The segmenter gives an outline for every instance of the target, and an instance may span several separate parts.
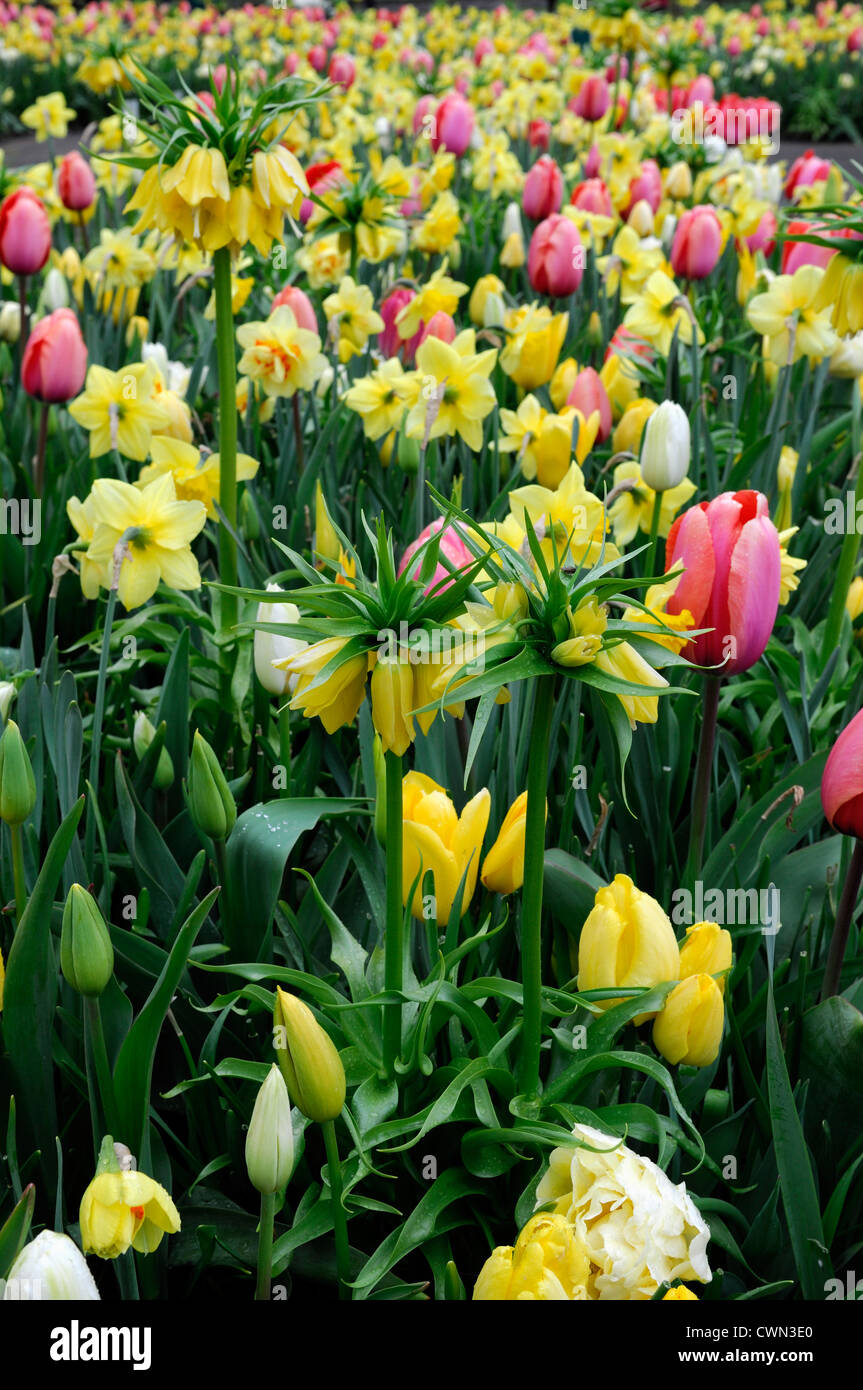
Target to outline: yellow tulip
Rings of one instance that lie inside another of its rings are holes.
[[[334,1042],[317,1021],[308,1006],[296,997],[277,987],[274,1009],[274,1042],[279,1066],[286,1082],[291,1100],[308,1118],[320,1123],[337,1118],[344,1104],[346,1089],[344,1066]]]
[[[79,1216],[83,1253],[92,1253],[103,1259],[114,1259],[131,1247],[143,1253],[150,1253],[156,1249],[165,1233],[175,1233],[181,1228],[180,1216],[170,1196],[164,1188],[152,1178],[137,1170],[97,1173],[86,1190],[81,1201]]]
[[[846,599],[845,606],[852,623],[863,611],[863,577],[857,576],[851,581]]]
[[[653,1029],[653,1043],[662,1056],[672,1064],[682,1063],[698,1067],[708,1066],[716,1060],[721,1042],[724,1023],[724,1008],[722,994],[716,981],[708,974],[696,974],[681,980],[667,998],[664,1009],[657,1017]]]
[[[522,886],[524,876],[525,828],[527,805],[527,791],[518,796],[509,808],[497,838],[485,858],[482,866],[481,881],[488,890],[506,895],[516,891]]]
[[[409,660],[399,657],[395,659],[378,658],[371,676],[372,717],[375,728],[381,736],[384,753],[390,751],[400,756],[405,753],[415,737],[414,721],[410,711],[416,706],[414,673]]]
[[[488,274],[478,279],[471,294],[468,307],[470,321],[478,328],[496,326],[503,322],[504,304],[503,297],[505,289],[503,282],[496,275]]]
[[[714,922],[701,922],[689,927],[684,940],[680,947],[680,980],[699,974],[714,976],[729,969],[732,963],[732,939],[730,933]],[[717,983],[724,994],[726,980],[724,975]]]
[[[668,1290],[661,1301],[698,1301],[698,1296],[684,1285],[679,1285],[676,1287]]]
[[[463,916],[472,898],[479,869],[479,859],[490,810],[490,795],[487,789],[480,791],[465,807],[460,817],[446,791],[430,778],[417,772],[410,772],[403,780],[403,888],[406,906],[412,884],[419,874],[432,873],[434,885],[434,915],[439,925],[447,922],[461,879],[465,877],[461,908]],[[412,901],[412,914],[419,919],[424,918],[422,881],[420,877]]]
[[[560,413],[565,407],[568,397],[574,385],[579,369],[578,364],[574,358],[568,357],[558,365],[554,372],[549,385],[549,392],[554,409]]]
[[[497,1247],[487,1260],[474,1286],[473,1301],[581,1301],[588,1299],[587,1282],[590,1272],[589,1254],[579,1239],[575,1228],[563,1215],[537,1214],[529,1220],[517,1238],[515,1247]]]
[[[511,335],[500,355],[500,365],[516,384],[527,390],[532,390],[549,382],[555,369],[568,325],[568,313],[553,316],[546,306],[528,305],[512,311],[506,315],[505,327]]]
[[[643,431],[647,420],[657,409],[657,403],[646,398],[639,398],[626,406],[622,416],[613,433],[612,446],[614,452],[630,452],[638,456]]]
[[[583,925],[578,950],[578,991],[615,987],[652,986],[662,982],[679,979],[680,961],[677,942],[669,918],[655,899],[638,889],[627,875],[617,874],[611,884],[597,890],[594,906]],[[621,1000],[598,1000],[600,1008],[608,1009]],[[654,1015],[647,1013],[636,1019],[639,1024]]]

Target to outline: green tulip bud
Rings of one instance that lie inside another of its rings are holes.
[[[239,504],[240,524],[242,533],[247,540],[252,541],[259,540],[261,533],[260,521],[250,493],[245,488],[241,494]]]
[[[82,996],[97,997],[104,991],[112,976],[114,967],[114,952],[106,924],[95,898],[79,884],[73,884],[66,899],[61,930],[60,959],[62,973],[68,984]]]
[[[215,840],[225,840],[236,822],[236,805],[214,751],[200,733],[196,732],[194,737],[189,772],[189,807],[192,818],[197,828]]]
[[[145,713],[140,712],[136,718],[133,729],[133,747],[139,760],[143,759],[155,736],[157,731]],[[169,753],[163,745],[151,784],[159,791],[167,790],[173,783],[174,779],[173,762]]]
[[[258,1093],[246,1138],[245,1153],[248,1175],[252,1184],[260,1193],[274,1194],[287,1183],[293,1167],[294,1153],[290,1098],[284,1079],[277,1065],[273,1064]]]
[[[36,801],[36,788],[31,762],[17,724],[9,719],[0,739],[0,819],[13,826],[22,824],[32,812]]]
[[[334,1043],[305,1004],[279,987],[276,992],[274,1012],[274,1044],[279,1065],[286,1082],[291,1099],[307,1117],[319,1123],[334,1119],[341,1113],[346,1093],[346,1080],[343,1064]]]
[[[416,474],[418,469],[420,452],[419,442],[415,439],[408,438],[403,431],[399,434],[398,441],[397,457],[400,468],[407,474]]]

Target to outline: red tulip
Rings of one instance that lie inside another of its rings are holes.
[[[602,179],[596,178],[587,178],[573,189],[570,200],[571,205],[585,212],[613,216],[613,205],[608,187]]]
[[[45,403],[65,402],[78,394],[84,383],[87,365],[87,351],[76,316],[70,308],[60,308],[38,322],[30,335],[24,351],[21,373],[22,383],[28,394]]]
[[[857,26],[849,34],[846,41],[846,50],[849,52],[856,52],[863,48],[863,27]]]
[[[577,375],[567,398],[567,406],[578,408],[586,421],[595,412],[599,412],[600,422],[597,438],[599,442],[604,442],[612,431],[612,407],[604,385],[598,373],[592,367],[584,367]]]
[[[318,332],[318,324],[314,308],[309,298],[299,287],[292,285],[286,285],[273,299],[271,305],[271,312],[282,306],[288,306],[292,311],[298,326],[309,331]]]
[[[551,133],[551,126],[548,121],[539,119],[530,121],[528,127],[528,142],[530,147],[547,151],[550,145]]]
[[[470,145],[475,123],[475,116],[472,106],[460,95],[452,93],[442,99],[435,113],[435,130],[431,142],[434,151],[443,148],[460,157],[465,153]]]
[[[584,250],[578,230],[570,220],[561,214],[553,214],[538,225],[532,236],[528,253],[528,273],[531,286],[537,292],[563,298],[573,293],[581,283],[584,267]]]
[[[791,198],[795,190],[799,187],[809,186],[818,181],[825,180],[829,175],[831,166],[829,161],[815,155],[813,149],[809,148],[795,160],[792,165],[785,182],[784,191],[786,197]]]
[[[611,99],[608,83],[603,75],[591,75],[585,79],[571,105],[575,113],[584,119],[594,123],[602,119],[609,109]]]
[[[670,259],[675,275],[688,279],[703,279],[711,273],[718,262],[721,248],[721,228],[717,215],[711,207],[700,205],[683,213],[679,219],[672,243]]]
[[[58,193],[63,204],[69,210],[79,212],[91,207],[96,195],[95,179],[90,165],[79,153],[72,151],[61,160],[58,172],[57,183]]]
[[[821,800],[825,816],[833,828],[845,834],[863,837],[863,710],[860,710],[840,734],[830,753],[823,771],[821,783]]]
[[[20,276],[29,276],[41,270],[47,261],[51,247],[51,230],[47,212],[41,200],[29,186],[23,186],[6,197],[0,207],[0,260],[9,271]]]
[[[563,194],[563,183],[560,170],[556,162],[548,156],[542,156],[531,168],[526,176],[523,194],[522,208],[526,216],[536,221],[542,220],[560,211]]]
[[[690,611],[694,627],[713,629],[687,644],[687,658],[700,666],[721,666],[721,674],[739,673],[751,667],[762,655],[774,625],[779,603],[781,562],[778,532],[770,519],[767,498],[757,491],[728,492],[684,512],[672,525],[666,544],[666,571],[683,564],[685,570],[666,609],[671,615]]]
[[[328,76],[331,81],[341,86],[346,92],[354,82],[356,74],[356,68],[353,59],[345,53],[333,54],[329,65]]]

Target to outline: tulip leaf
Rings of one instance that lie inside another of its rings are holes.
[[[54,1174],[56,1161],[55,1144],[57,1120],[52,1057],[52,1037],[58,985],[58,968],[51,931],[53,900],[84,806],[84,798],[80,798],[65,817],[53,838],[13,940],[8,959],[4,995],[3,1034],[16,1083],[16,1089],[27,1131],[41,1152],[45,1175]]]
[[[835,996],[824,1000],[803,1016],[799,1073],[801,1080],[810,1080],[806,1120],[820,1127],[826,1120],[838,1151],[842,1151],[858,1139],[860,1131],[860,1116],[863,1105],[863,1014],[842,996]]]
[[[577,941],[584,922],[594,906],[596,892],[607,885],[589,866],[562,850],[557,848],[545,851],[543,880],[544,890],[544,902],[563,925],[573,940]]]
[[[272,922],[287,861],[301,834],[315,827],[322,816],[357,816],[368,812],[367,804],[356,800],[316,797],[282,799],[255,805],[239,816],[228,840],[226,850],[226,876],[222,926],[225,941],[234,955],[243,960],[257,960],[268,949]]]
[[[118,1113],[122,1128],[121,1138],[137,1156],[141,1156],[146,1137],[153,1063],[160,1032],[169,1007],[184,971],[194,942],[218,894],[215,888],[193,911],[178,933],[160,976],[140,1013],[131,1026],[120,1050],[114,1071],[114,1080]]]
[[[799,1115],[795,1103],[781,1042],[771,983],[768,995],[766,1025],[766,1064],[771,1128],[784,1210],[802,1294],[805,1299],[824,1299],[826,1281],[833,1276],[826,1246],[812,1167]]]
[[[10,1269],[27,1240],[34,1210],[36,1192],[34,1184],[30,1184],[24,1191],[9,1217],[0,1229],[0,1283],[7,1278]],[[2,1289],[0,1289],[0,1298],[2,1298]]]
[[[443,1214],[447,1208],[461,1199],[479,1195],[485,1190],[483,1184],[457,1168],[448,1168],[436,1179],[404,1223],[386,1237],[365,1264],[353,1287],[359,1298],[365,1298],[387,1273],[400,1261],[434,1235],[439,1235],[461,1223],[454,1219],[444,1219]]]
[[[311,875],[299,867],[297,871],[308,881],[312,893],[329,931],[332,943],[331,959],[343,972],[347,981],[351,999],[355,1002],[368,996],[370,992],[366,979],[365,970],[368,954],[362,946],[351,934],[323,897]]]
[[[183,893],[184,875],[167,847],[163,836],[141,806],[126,773],[119,751],[115,763],[115,780],[119,818],[125,842],[141,883],[147,886],[151,898],[153,917],[158,934],[167,941],[174,913],[174,907]]]

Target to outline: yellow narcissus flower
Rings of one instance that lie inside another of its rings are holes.
[[[293,311],[283,304],[266,320],[244,325],[237,330],[237,340],[244,351],[238,365],[238,372],[259,383],[266,395],[291,397],[299,390],[310,390],[328,365],[321,351],[321,342],[317,333],[299,327]]]
[[[426,338],[416,352],[416,372],[412,374],[413,402],[406,421],[407,437],[423,440],[459,434],[471,450],[477,452],[481,449],[483,436],[482,422],[494,408],[496,399],[489,377],[498,357],[495,349],[475,353],[475,331],[467,328],[459,333],[450,345],[435,337]]]
[[[568,312],[554,316],[548,307],[533,304],[523,306],[507,313],[504,325],[509,336],[500,358],[501,367],[514,382],[526,390],[533,390],[549,382],[555,370],[566,333],[569,320]]]
[[[497,1247],[488,1258],[476,1281],[473,1294],[473,1301],[582,1301],[588,1299],[587,1286],[591,1259],[570,1222],[561,1215],[536,1214],[528,1221],[518,1236],[515,1247]]]
[[[555,410],[559,412],[564,408],[577,378],[579,370],[579,365],[574,358],[568,357],[557,365],[549,384],[549,394]]]
[[[405,378],[399,358],[391,358],[384,362],[374,371],[367,376],[355,380],[343,398],[345,405],[362,417],[364,435],[371,440],[377,440],[391,431],[397,431],[405,412],[406,405],[404,396]]]
[[[328,296],[323,302],[323,309],[329,323],[337,328],[338,350],[339,359],[344,363],[365,350],[370,335],[384,330],[384,319],[373,309],[373,296],[368,286],[356,284],[352,277],[346,276],[342,281],[336,294]]]
[[[26,108],[21,114],[20,119],[23,124],[36,132],[37,140],[44,141],[50,138],[65,138],[68,132],[68,123],[75,118],[76,112],[67,106],[64,95],[58,91],[37,97],[36,102]]]
[[[296,692],[291,702],[291,709],[300,709],[306,718],[318,717],[328,733],[333,734],[338,728],[352,723],[364,698],[369,658],[363,653],[339,660],[347,643],[346,639],[332,638],[314,643],[301,652],[273,664],[277,668],[299,677]]]
[[[518,796],[508,810],[496,840],[486,855],[482,865],[481,882],[490,891],[506,895],[516,891],[522,886],[524,877],[525,829],[527,806],[527,791]]]
[[[512,490],[509,495],[511,520],[523,528],[525,512],[540,536],[543,554],[548,564],[555,564],[555,545],[559,564],[591,565],[597,561],[602,546],[604,526],[604,510],[602,502],[586,488],[582,471],[577,463],[573,463],[555,490],[534,484]],[[606,543],[605,557],[608,561],[617,557],[617,550]],[[519,548],[521,538],[513,537],[514,548]]]
[[[434,272],[425,284],[419,287],[414,298],[401,309],[395,321],[400,337],[405,340],[414,337],[423,323],[428,323],[437,311],[452,315],[457,308],[459,299],[467,292],[468,286],[451,278],[446,273],[449,264],[445,259],[440,268]]]
[[[655,899],[638,889],[628,875],[618,874],[610,884],[596,891],[594,906],[583,925],[578,948],[578,991],[595,990],[616,987],[652,986],[666,981],[679,979],[680,961],[678,946],[669,918]],[[620,998],[597,1001],[598,1007],[605,1010],[620,1002]],[[640,1024],[653,1014],[644,1014],[635,1020]]]
[[[465,877],[461,908],[462,916],[467,909],[475,889],[482,843],[490,812],[490,795],[487,789],[482,790],[466,805],[460,817],[446,791],[429,777],[412,770],[403,780],[403,884],[406,907],[412,883],[419,877],[411,906],[413,916],[422,921],[425,917],[422,880],[429,871],[434,881],[432,915],[441,926],[447,923],[460,882]]]
[[[463,229],[457,200],[451,192],[447,191],[437,197],[421,221],[414,229],[412,235],[412,245],[418,250],[428,254],[445,254],[451,251]]]
[[[635,486],[623,490],[613,503],[609,511],[609,516],[614,529],[615,539],[620,545],[626,545],[632,541],[639,529],[649,534],[657,494],[644,483],[638,462],[634,460],[617,465],[614,472],[615,489],[622,483],[632,480]],[[687,477],[675,487],[660,493],[660,516],[658,534],[667,538],[676,513],[689,500],[696,490],[695,484]]]
[[[790,527],[779,532],[780,552],[780,590],[779,603],[783,605],[788,603],[791,595],[799,586],[798,572],[805,568],[807,563],[803,558],[790,556],[787,548],[790,541],[800,528]]]
[[[134,363],[114,372],[95,364],[88,369],[84,392],[69,405],[69,414],[90,433],[90,458],[97,458],[115,449],[126,457],[142,463],[149,453],[153,432],[168,425],[170,421],[167,412],[154,397],[156,370],[151,364]]]
[[[687,631],[695,627],[693,616],[686,608],[678,614],[670,614],[666,612],[667,603],[675,592],[682,574],[678,574],[664,583],[651,586],[645,593],[643,601],[645,610],[632,606],[625,608],[623,615],[624,621],[645,626],[650,629],[644,635],[675,654],[679,653],[689,640],[686,635]]]
[[[612,435],[612,447],[614,452],[629,452],[638,455],[645,424],[647,420],[657,409],[657,403],[647,398],[639,398],[626,406],[622,416]]]
[[[655,670],[629,642],[624,641],[603,648],[596,658],[595,666],[610,675],[642,687],[658,689],[667,687],[668,681]],[[634,729],[637,722],[655,723],[658,717],[658,696],[617,693],[618,697]]]
[[[768,339],[770,359],[778,368],[807,356],[812,364],[830,356],[837,344],[837,336],[831,324],[831,306],[819,307],[819,292],[825,273],[821,267],[803,264],[791,275],[777,275],[766,291],[753,297],[747,306],[747,318],[754,329]]]
[[[680,976],[681,980],[693,975],[702,974],[713,976],[729,970],[732,964],[733,954],[732,938],[729,932],[716,923],[704,921],[690,926],[680,947]],[[724,994],[726,978],[724,973],[718,982],[720,992]]]
[[[97,597],[100,587],[108,588],[110,582],[105,565],[91,560],[86,549],[73,551],[72,555],[78,564],[82,591],[85,599],[93,599]],[[75,495],[67,501],[67,514],[79,538],[88,547],[95,533],[96,521],[94,506],[94,499],[92,493],[82,502]]]
[[[623,226],[612,244],[610,253],[598,261],[598,268],[605,277],[607,293],[612,296],[620,286],[621,302],[628,305],[636,302],[650,277],[663,266],[664,258],[661,246],[652,239],[642,239],[631,226]]]
[[[79,1216],[83,1252],[104,1259],[113,1259],[125,1253],[130,1247],[145,1254],[153,1253],[165,1235],[179,1231],[181,1223],[178,1211],[167,1191],[151,1177],[140,1171],[99,1172],[87,1187],[81,1202]]]
[[[172,438],[154,436],[151,448],[152,462],[143,468],[135,485],[140,489],[165,474],[171,474],[174,480],[177,498],[182,501],[196,501],[204,504],[209,520],[217,520],[214,502],[219,497],[220,479],[220,458],[218,454],[203,455],[199,448]],[[255,477],[260,464],[248,455],[238,453],[236,463],[237,481],[248,481]]]
[[[139,289],[151,279],[156,269],[156,260],[150,252],[142,248],[137,239],[128,228],[122,227],[116,231],[104,227],[100,233],[100,242],[84,257],[83,266],[95,290],[110,293],[117,290],[133,291]]]
[[[693,323],[689,314],[680,302],[684,297],[673,280],[661,270],[656,270],[649,277],[624,317],[624,324],[632,333],[648,342],[666,357],[670,349],[675,330],[681,343],[688,345],[692,343]],[[697,336],[700,345],[704,342],[703,332],[698,325]]]
[[[309,245],[302,246],[296,254],[296,263],[308,276],[309,284],[312,289],[319,289],[337,284],[341,281],[349,267],[350,259],[349,251],[341,248],[338,235],[332,234],[312,241]]]
[[[95,531],[88,550],[88,560],[100,567],[103,581],[111,582],[115,548],[128,530],[134,532],[127,539],[130,554],[120,568],[118,595],[126,610],[138,607],[152,596],[160,581],[177,590],[192,590],[201,587],[198,565],[189,545],[206,523],[206,508],[198,501],[177,501],[173,476],[168,472],[142,488],[112,479],[96,479],[91,494]]]
[[[614,418],[618,419],[627,408],[639,399],[640,379],[638,369],[632,360],[613,351],[608,357],[601,369],[599,375],[613,409]]]
[[[246,417],[249,408],[250,390],[252,399],[255,403],[258,418],[261,423],[266,423],[272,418],[277,404],[274,398],[265,396],[261,389],[250,381],[249,377],[243,376],[238,379],[236,387],[236,398],[237,412],[242,418]]]
[[[664,1058],[674,1065],[681,1063],[697,1067],[709,1066],[716,1060],[720,1048],[724,1024],[724,1008],[722,994],[717,983],[711,975],[699,973],[681,980],[670,993],[660,1014],[656,1017],[652,1035],[654,1045]]]
[[[522,472],[527,479],[537,478],[542,487],[554,489],[561,483],[570,467],[573,451],[574,425],[578,423],[575,453],[578,464],[583,463],[594,444],[600,425],[600,412],[593,412],[587,422],[580,411],[570,407],[558,415],[547,413],[533,395],[527,395],[515,411],[503,409],[500,413],[504,436],[498,445],[501,452],[517,451]]]

